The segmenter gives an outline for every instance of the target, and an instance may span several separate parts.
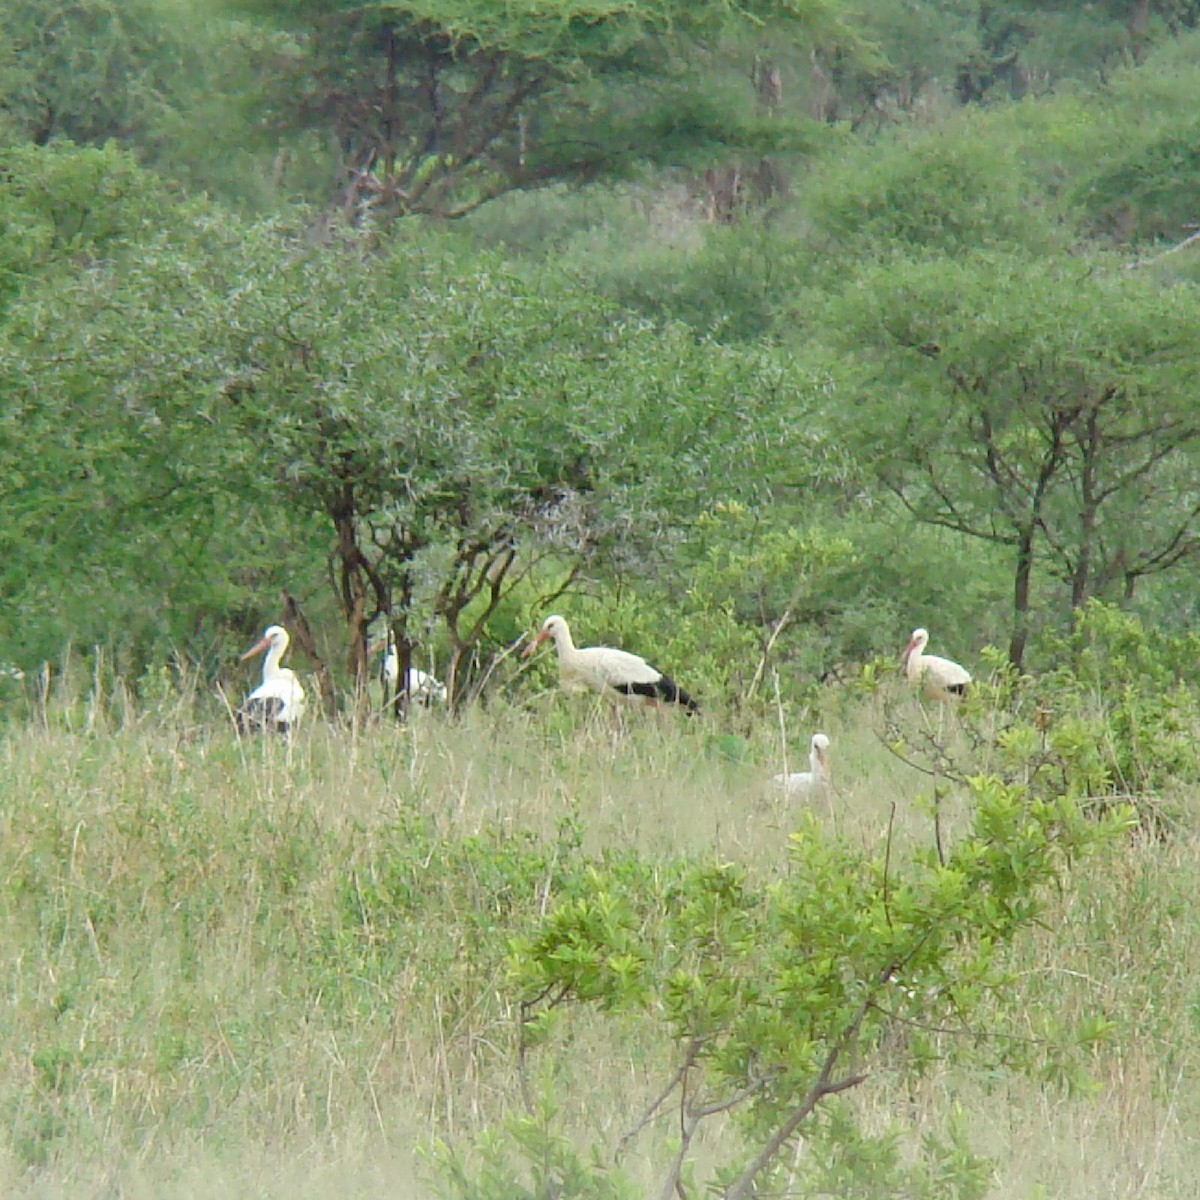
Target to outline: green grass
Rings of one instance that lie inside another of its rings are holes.
[[[516,1003],[504,971],[505,938],[537,920],[571,858],[610,851],[739,861],[761,880],[786,871],[785,842],[798,814],[764,786],[783,765],[778,721],[723,731],[711,720],[627,719],[622,730],[551,693],[522,708],[497,705],[454,722],[420,711],[410,726],[333,730],[314,723],[294,740],[236,740],[215,705],[186,691],[139,709],[113,686],[102,696],[94,687],[11,719],[0,734],[0,953],[6,966],[0,1009],[0,1181],[5,1197],[89,1198],[433,1196],[423,1152],[438,1137],[463,1148],[523,1106],[516,1057]],[[1072,1094],[1025,1079],[969,1077],[938,1070],[912,1094],[882,1071],[852,1095],[869,1126],[908,1120],[917,1134],[958,1115],[975,1149],[995,1156],[998,1199],[1191,1198],[1200,1161],[1200,917],[1200,853],[1195,796],[1181,794],[1182,827],[1169,841],[1132,840],[1070,873],[1046,929],[1019,945],[1019,984],[1032,1012],[1105,1016],[1115,1031],[1090,1062],[1091,1089]],[[927,780],[881,745],[878,703],[831,695],[827,713],[787,732],[789,766],[801,765],[817,724],[832,736],[836,793],[810,802],[820,829],[855,846],[878,848],[890,830],[896,854],[932,844]],[[532,1065],[535,1081],[559,1099],[561,1125],[582,1143],[613,1146],[666,1077],[670,1055],[637,1019],[604,1020],[580,1011],[565,1021]],[[638,1136],[623,1166],[652,1196],[671,1152],[669,1126],[658,1122]],[[722,1162],[735,1135],[716,1122],[701,1142],[700,1166]],[[948,838],[962,825],[964,807],[951,797],[944,812]]]

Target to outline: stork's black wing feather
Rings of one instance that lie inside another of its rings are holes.
[[[280,719],[284,708],[284,701],[278,697],[248,699],[237,711],[237,724],[240,733],[263,732],[287,733],[289,727],[287,722]]]
[[[700,706],[688,693],[667,676],[661,676],[656,681],[628,683],[614,685],[616,690],[623,694],[643,696],[650,700],[655,700],[680,705],[690,713],[699,711]]]

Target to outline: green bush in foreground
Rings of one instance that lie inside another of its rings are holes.
[[[1070,1079],[1072,1050],[1103,1035],[1103,1023],[1087,1024],[1070,1035],[1047,1025],[1032,1041],[1004,1025],[1010,987],[1008,951],[1014,939],[1036,923],[1064,864],[1129,825],[1125,810],[1090,821],[1071,797],[1039,799],[1022,787],[981,775],[970,782],[974,812],[969,833],[940,862],[931,854],[893,860],[890,840],[879,855],[864,854],[823,837],[813,821],[790,836],[787,876],[762,885],[732,862],[684,863],[643,876],[621,865],[594,864],[587,889],[554,905],[537,931],[511,941],[511,976],[521,992],[525,1052],[546,1039],[572,1003],[612,1013],[639,1011],[674,1049],[675,1066],[661,1092],[624,1136],[629,1141],[670,1108],[677,1149],[660,1194],[688,1196],[694,1142],[705,1123],[730,1113],[743,1131],[746,1153],[718,1170],[718,1196],[736,1200],[796,1182],[846,1195],[870,1183],[870,1196],[980,1197],[987,1191],[987,1167],[957,1139],[926,1143],[915,1167],[897,1154],[895,1132],[869,1139],[838,1099],[886,1065],[915,1079],[948,1056]],[[456,1195],[480,1198],[514,1194],[482,1185],[482,1178],[501,1179],[494,1145],[486,1174],[474,1182],[453,1153],[443,1158]],[[544,1136],[533,1154],[525,1125],[512,1127],[514,1150],[532,1160],[557,1154],[567,1174],[568,1160]],[[799,1136],[811,1147],[801,1168],[782,1152]],[[597,1185],[560,1194],[610,1195]]]

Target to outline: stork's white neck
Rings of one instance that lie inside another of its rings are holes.
[[[927,637],[918,637],[913,640],[904,660],[905,672],[908,678],[912,680],[919,678],[922,670],[922,663],[925,648],[928,643]]]
[[[281,640],[272,642],[266,654],[263,666],[263,681],[278,678],[286,671],[279,665],[288,645]]]
[[[576,649],[569,628],[564,621],[553,626],[551,633],[557,651],[560,656],[568,656],[574,653]]]

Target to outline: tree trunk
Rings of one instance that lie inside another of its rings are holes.
[[[333,720],[337,714],[337,699],[331,676],[326,663],[318,652],[311,628],[296,599],[285,590],[281,594],[285,623],[291,630],[298,645],[311,662],[316,676],[323,709],[328,719]]]
[[[1140,64],[1144,58],[1150,10],[1150,0],[1134,0],[1127,25],[1130,36],[1130,49],[1135,64]]]
[[[390,600],[390,606],[386,618],[397,656],[398,670],[395,695],[391,699],[392,713],[397,720],[402,722],[406,719],[411,700],[408,682],[412,659],[413,644],[409,632],[409,618],[412,606],[413,582],[411,572],[406,569],[401,572]],[[411,559],[414,552],[412,539],[405,539],[405,557]]]
[[[1030,587],[1034,557],[1034,539],[1040,524],[1043,508],[1050,484],[1063,462],[1063,440],[1065,432],[1076,415],[1076,410],[1054,411],[1049,424],[1049,444],[1043,458],[1027,515],[1017,529],[1017,558],[1014,585],[1014,626],[1009,651],[1009,661],[1014,668],[1021,670],[1029,632]],[[994,446],[988,425],[989,462],[994,454]],[[1002,486],[1001,472],[993,465],[991,475]]]
[[[398,721],[405,721],[411,702],[411,691],[409,685],[409,673],[411,668],[413,644],[407,633],[407,608],[404,615],[392,625],[392,636],[397,658],[398,669],[395,694],[392,700],[392,713]]]
[[[1089,594],[1099,500],[1096,495],[1096,476],[1101,443],[1098,426],[1098,411],[1093,407],[1087,415],[1081,440],[1083,458],[1080,481],[1080,530],[1078,552],[1072,578],[1072,607],[1077,608],[1083,604]]]
[[[390,179],[395,175],[397,156],[398,112],[398,49],[395,25],[389,23],[385,37],[385,64],[384,97],[382,119],[382,165],[384,178]]]
[[[336,518],[335,525],[338,536],[338,551],[343,612],[347,625],[349,643],[347,665],[357,690],[364,689],[368,675],[366,647],[366,630],[367,626],[366,597],[359,565],[353,518]]]
[[[1080,514],[1081,526],[1079,550],[1072,576],[1072,608],[1079,608],[1088,597],[1091,580],[1091,565],[1096,516],[1094,509],[1089,507]]]
[[[347,626],[348,644],[347,663],[354,690],[356,708],[361,709],[365,701],[369,676],[367,644],[367,629],[369,621],[364,573],[367,564],[358,544],[354,487],[352,482],[343,480],[335,502],[328,507],[337,538],[338,582],[339,599]]]
[[[1021,669],[1029,631],[1028,617],[1030,602],[1030,589],[1033,561],[1033,526],[1027,526],[1020,531],[1018,543],[1016,570],[1014,584],[1014,614],[1013,629],[1008,656],[1011,664],[1017,671]]]

